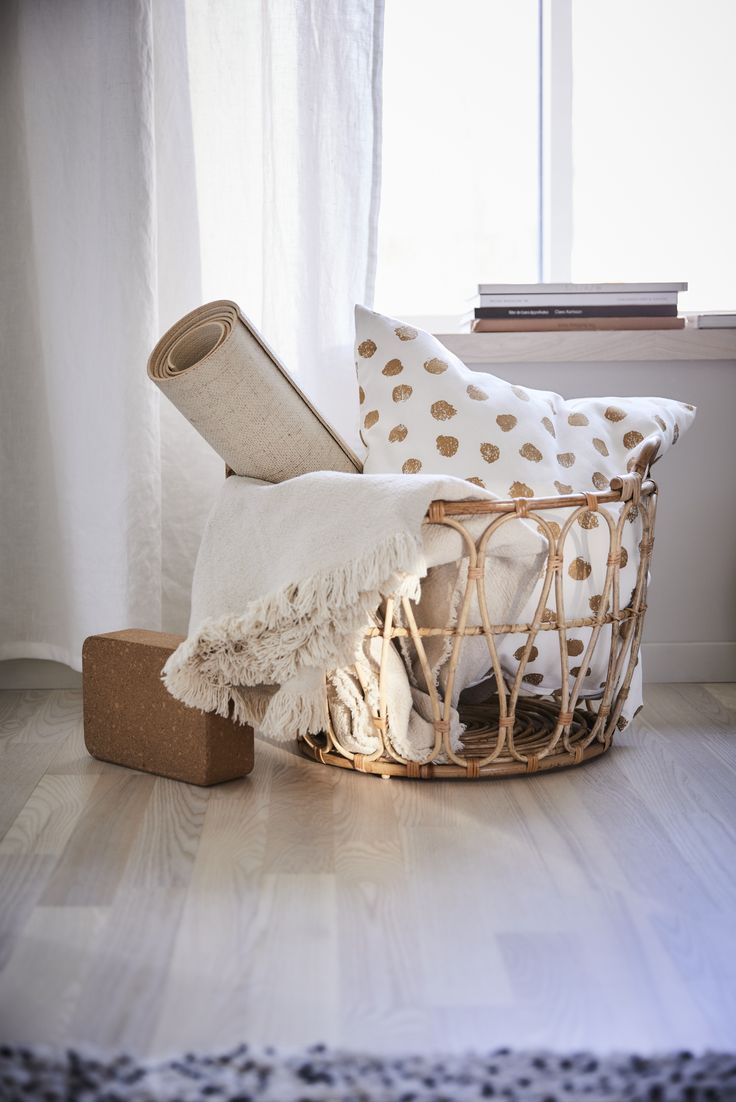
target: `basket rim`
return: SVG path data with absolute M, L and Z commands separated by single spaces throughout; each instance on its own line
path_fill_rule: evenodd
M 589 507 L 594 500 L 597 505 L 623 502 L 628 500 L 623 486 L 612 490 L 587 493 L 582 492 L 552 497 L 523 497 L 490 501 L 477 499 L 451 500 L 437 499 L 432 502 L 426 516 L 427 520 L 434 522 L 438 519 L 437 514 L 448 516 L 455 516 L 485 514 L 504 514 L 530 510 Z M 652 479 L 646 479 L 641 483 L 640 496 L 645 497 L 657 493 L 657 485 Z

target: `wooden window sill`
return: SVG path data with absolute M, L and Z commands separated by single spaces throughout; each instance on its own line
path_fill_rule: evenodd
M 483 364 L 525 362 L 624 362 L 722 360 L 736 360 L 736 329 L 708 330 L 687 328 L 680 330 L 626 331 L 570 331 L 506 333 L 437 333 L 437 338 L 464 362 Z

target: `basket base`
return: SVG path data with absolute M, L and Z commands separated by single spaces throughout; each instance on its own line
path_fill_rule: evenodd
M 436 779 L 475 779 L 527 775 L 580 765 L 600 756 L 611 747 L 611 740 L 591 739 L 591 732 L 596 720 L 596 714 L 581 708 L 574 711 L 566 747 L 561 735 L 556 745 L 548 751 L 560 705 L 541 698 L 523 697 L 517 703 L 514 731 L 514 747 L 523 760 L 514 757 L 506 747 L 494 760 L 478 767 L 477 762 L 493 752 L 498 740 L 498 711 L 493 701 L 460 707 L 461 719 L 466 725 L 461 754 L 468 762 L 467 766 L 453 762 L 406 765 L 386 756 L 372 759 L 358 755 L 358 763 L 334 749 L 321 748 L 300 737 L 296 740 L 301 753 L 319 763 L 360 772 L 377 774 L 386 778 L 394 776 L 425 780 Z

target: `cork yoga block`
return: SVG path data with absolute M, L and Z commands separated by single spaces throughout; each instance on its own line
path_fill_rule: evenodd
M 232 720 L 187 707 L 169 695 L 160 679 L 161 669 L 169 656 L 182 640 L 180 636 L 139 629 L 129 629 L 87 637 L 83 647 L 83 704 L 85 745 L 91 756 L 105 761 L 196 785 L 207 786 L 241 777 L 251 772 L 254 760 L 254 737 L 252 728 L 235 724 Z

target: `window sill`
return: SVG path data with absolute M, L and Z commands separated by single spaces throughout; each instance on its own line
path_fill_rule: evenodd
M 625 362 L 723 360 L 736 360 L 736 329 L 708 330 L 686 328 L 681 330 L 629 331 L 568 331 L 524 333 L 437 333 L 437 338 L 464 362 L 480 364 L 538 362 Z

